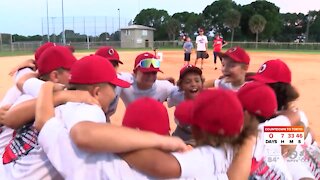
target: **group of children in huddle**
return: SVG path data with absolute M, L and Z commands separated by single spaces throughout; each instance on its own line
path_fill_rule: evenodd
M 166 80 L 157 79 L 157 74 L 160 70 L 160 62 L 153 54 L 146 52 L 136 56 L 132 73 L 117 72 L 119 64 L 123 64 L 116 49 L 108 46 L 100 47 L 94 54 L 82 57 L 78 61 L 68 48 L 51 43 L 47 43 L 36 49 L 35 60 L 28 60 L 15 69 L 15 85 L 8 90 L 1 103 L 0 132 L 0 150 L 2 157 L 0 168 L 0 179 L 249 179 L 320 179 L 319 164 L 319 156 L 314 155 L 318 149 L 311 132 L 305 114 L 291 104 L 300 96 L 291 83 L 291 71 L 284 61 L 278 59 L 266 61 L 254 75 L 247 77 L 250 58 L 246 51 L 240 47 L 233 47 L 224 52 L 217 53 L 222 59 L 222 76 L 218 79 L 205 81 L 200 68 L 189 64 L 181 68 L 177 86 Z M 290 126 L 301 125 L 305 127 L 305 144 L 296 146 L 265 145 L 262 131 L 264 126 Z M 120 97 L 127 108 L 120 127 L 109 122 L 116 109 Z M 169 107 L 175 106 L 175 120 L 177 127 L 171 136 L 167 108 L 162 104 L 166 100 Z M 302 151 L 306 154 L 304 158 L 293 162 L 289 155 L 294 151 Z M 268 154 L 271 150 L 277 160 L 269 161 Z

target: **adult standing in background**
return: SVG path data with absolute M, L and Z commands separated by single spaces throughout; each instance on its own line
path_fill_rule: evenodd
M 218 32 L 215 36 L 215 38 L 214 38 L 212 47 L 213 47 L 214 62 L 215 70 L 217 70 L 216 62 L 217 58 L 217 53 L 221 52 L 222 47 L 228 44 L 226 41 L 224 41 L 222 37 L 221 38 L 219 33 Z M 222 63 L 222 60 L 220 56 L 219 57 L 219 58 Z
M 200 28 L 199 30 L 199 34 L 196 38 L 197 53 L 197 57 L 195 62 L 195 66 L 196 66 L 199 59 L 201 59 L 201 64 L 200 68 L 202 71 L 203 67 L 203 60 L 207 55 L 208 42 L 207 38 L 204 34 L 204 29 Z

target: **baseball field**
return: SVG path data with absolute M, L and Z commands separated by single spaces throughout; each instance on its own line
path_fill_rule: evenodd
M 309 120 L 310 126 L 316 134 L 317 141 L 320 142 L 320 120 L 318 120 L 320 105 L 320 97 L 319 93 L 320 85 L 320 52 L 275 51 L 277 52 L 269 51 L 249 51 L 251 61 L 249 71 L 256 72 L 261 64 L 266 60 L 275 59 L 280 59 L 286 62 L 289 66 L 292 72 L 293 85 L 295 86 L 300 94 L 300 97 L 296 103 L 297 107 L 305 112 Z M 177 80 L 179 75 L 179 71 L 183 64 L 183 51 L 177 50 L 165 50 L 162 51 L 164 59 L 161 65 L 161 69 L 164 73 L 163 74 L 159 73 L 158 77 L 173 77 Z M 33 55 L 24 55 L 22 56 L 10 56 L 0 57 L 1 76 L 0 77 L 0 98 L 1 100 L 8 88 L 13 85 L 13 80 L 8 74 L 11 68 L 26 59 L 33 58 Z M 128 72 L 132 72 L 135 56 L 143 51 L 119 51 L 120 56 L 124 64 L 120 66 L 119 71 Z M 210 58 L 204 62 L 204 70 L 203 70 L 205 79 L 213 79 L 218 78 L 221 74 L 221 70 L 213 70 L 213 66 L 212 53 Z M 112 116 L 112 122 L 116 124 L 121 124 L 121 120 L 125 109 L 123 103 L 120 101 L 116 114 Z M 171 120 L 171 130 L 175 130 L 175 124 L 173 120 L 173 116 L 174 108 L 168 109 Z M 75 53 L 76 57 L 79 58 L 90 53 L 87 52 L 85 53 Z M 195 54 L 192 54 L 192 62 L 194 64 Z

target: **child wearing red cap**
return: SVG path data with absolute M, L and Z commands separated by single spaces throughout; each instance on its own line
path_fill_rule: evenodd
M 38 91 L 36 86 L 41 87 L 42 81 L 36 78 L 30 78 L 29 89 L 23 89 L 24 94 L 20 96 L 11 109 L 7 113 L 4 119 L 3 123 L 10 127 L 17 129 L 9 144 L 5 148 L 2 158 L 4 165 L 5 173 L 3 173 L 7 178 L 12 179 L 31 178 L 32 179 L 41 177 L 46 178 L 59 178 L 60 176 L 50 163 L 48 159 L 44 158 L 45 155 L 41 148 L 37 143 L 37 132 L 34 128 L 32 115 L 30 118 L 26 118 L 20 121 L 20 118 L 27 114 L 15 113 L 13 109 L 18 109 L 19 105 L 28 100 L 32 99 L 38 95 L 33 92 Z M 67 47 L 57 46 L 53 46 L 48 48 L 42 53 L 37 62 L 40 78 L 46 81 L 51 81 L 64 84 L 68 83 L 69 77 L 69 71 L 76 59 Z
M 134 66 L 133 73 L 128 73 L 122 72 L 117 74 L 119 78 L 131 83 L 130 87 L 125 89 L 118 87 L 116 89 L 116 97 L 110 106 L 107 114 L 108 118 L 108 122 L 110 117 L 116 110 L 119 98 L 120 97 L 126 106 L 135 100 L 142 97 L 151 97 L 161 102 L 166 101 L 168 97 L 172 96 L 177 88 L 171 83 L 167 80 L 163 79 L 157 79 L 157 73 L 162 72 L 160 69 L 160 61 L 151 53 L 146 52 L 138 55 L 135 60 Z M 119 56 L 116 50 L 110 47 L 102 47 L 97 50 L 96 54 L 109 59 L 111 63 L 122 63 L 119 60 Z
M 254 118 L 251 124 L 255 124 L 259 123 L 259 126 L 255 128 L 258 132 L 257 140 L 254 147 L 253 152 L 251 171 L 250 174 L 252 178 L 257 179 L 268 179 L 274 177 L 275 179 L 279 178 L 284 179 L 291 179 L 291 175 L 287 167 L 284 159 L 281 154 L 281 145 L 267 145 L 264 143 L 263 130 L 264 126 L 276 126 L 281 124 L 281 122 L 287 122 L 287 124 L 290 124 L 290 115 L 289 117 L 282 115 L 276 116 L 277 106 L 278 106 L 276 96 L 274 91 L 268 86 L 262 83 L 252 81 L 254 82 L 249 82 L 239 89 L 237 93 L 240 101 L 245 111 L 246 111 Z M 245 127 L 243 132 L 248 132 L 255 129 Z M 270 152 L 274 153 L 272 155 L 268 154 Z
M 167 80 L 157 80 L 157 72 L 162 72 L 160 69 L 160 62 L 153 54 L 145 52 L 140 54 L 136 57 L 134 65 L 133 74 L 129 73 L 123 73 L 119 74 L 119 78 L 131 83 L 130 87 L 125 89 L 121 89 L 120 96 L 126 107 L 128 104 L 141 97 L 145 97 L 146 96 L 151 97 L 161 102 L 165 101 L 176 92 L 177 87 L 176 87 Z
M 222 60 L 222 74 L 223 74 L 221 78 L 214 80 L 210 80 L 206 81 L 204 85 L 206 88 L 213 87 L 227 89 L 237 91 L 245 82 L 246 73 L 249 67 L 250 62 L 250 58 L 246 51 L 240 47 L 236 46 L 229 49 L 224 53 L 221 52 L 217 53 L 220 58 L 221 56 Z
M 199 68 L 195 66 L 191 65 L 188 65 L 181 68 L 180 73 L 179 80 L 177 81 L 177 85 L 179 88 L 180 95 L 176 93 L 176 95 L 168 99 L 168 106 L 170 107 L 179 105 L 179 104 L 185 100 L 189 100 L 193 99 L 202 91 L 203 87 L 204 78 L 202 76 L 202 70 Z M 177 126 L 175 130 L 172 135 L 180 137 L 180 138 L 189 143 L 191 143 L 192 142 L 190 126 L 185 126 L 179 123 L 179 120 L 175 118 L 175 123 L 176 121 Z
M 55 168 L 67 179 L 82 179 L 87 178 L 100 179 L 107 178 L 116 179 L 145 177 L 133 170 L 119 158 L 111 153 L 124 152 L 145 148 L 157 147 L 169 150 L 183 147 L 186 145 L 180 140 L 172 137 L 162 136 L 147 132 L 134 130 L 130 128 L 121 127 L 105 123 L 106 119 L 104 113 L 115 95 L 113 89 L 115 85 L 120 85 L 125 88 L 131 85 L 117 78 L 116 73 L 110 62 L 99 56 L 94 55 L 85 57 L 76 62 L 71 71 L 70 88 L 73 89 L 88 91 L 98 100 L 101 106 L 70 102 L 56 108 L 56 116 L 52 117 L 54 114 L 52 102 L 47 107 L 48 101 L 52 100 L 53 84 L 44 84 L 42 95 L 38 102 L 37 107 L 36 128 L 40 130 L 39 139 L 39 143 L 43 148 Z M 82 71 L 88 71 L 92 72 L 89 77 Z M 44 110 L 50 107 L 49 116 Z M 96 154 L 91 152 L 100 152 Z M 110 152 L 102 154 L 101 152 Z
M 238 139 L 244 124 L 244 116 L 241 104 L 238 99 L 235 93 L 220 89 L 204 90 L 193 100 L 184 101 L 178 106 L 174 114 L 181 122 L 192 125 L 192 133 L 196 142 L 196 147 L 189 151 L 182 153 L 166 153 L 153 149 L 142 150 L 127 154 L 122 156 L 131 166 L 145 173 L 161 178 L 177 178 L 216 179 L 228 179 L 227 173 L 234 175 L 233 172 L 228 172 L 228 168 L 232 162 L 234 155 L 234 144 Z M 251 154 L 254 141 L 245 141 L 246 151 L 240 148 L 241 152 L 247 151 L 246 157 Z M 240 168 L 233 168 L 233 171 L 238 170 L 238 178 L 242 180 L 243 175 Z M 147 168 L 152 165 L 159 168 Z M 139 159 L 144 159 L 144 162 L 139 162 Z M 251 157 L 246 159 L 251 160 Z M 226 101 L 229 103 L 224 103 Z
M 161 103 L 149 97 L 142 97 L 129 104 L 124 115 L 124 117 L 122 121 L 122 125 L 128 127 L 141 130 L 154 132 L 158 134 L 165 135 L 170 135 L 170 131 L 169 118 L 167 110 L 165 106 Z
M 101 47 L 100 47 L 96 50 L 95 55 L 97 55 L 107 58 L 111 63 L 116 70 L 118 69 L 119 65 L 119 64 L 123 64 L 123 63 L 120 59 L 118 52 L 113 47 L 109 46 L 103 46 Z
M 298 121 L 291 121 L 289 124 L 284 121 L 280 121 L 282 125 L 288 125 L 286 126 L 295 125 L 301 125 L 300 120 L 306 128 L 308 124 L 308 120 L 305 114 L 300 110 L 293 109 L 293 104 L 295 100 L 299 97 L 299 95 L 295 88 L 291 84 L 291 72 L 288 66 L 282 61 L 278 59 L 274 60 L 270 60 L 261 65 L 256 75 L 250 77 L 251 79 L 265 83 L 269 85 L 274 91 L 276 93 L 278 105 L 277 109 L 281 114 L 281 112 L 296 111 Z M 307 178 L 313 178 L 317 175 L 315 172 L 309 169 L 309 165 L 313 164 L 317 164 L 317 162 L 311 162 L 305 166 L 298 159 L 297 164 L 295 159 L 290 159 L 290 153 L 295 150 L 296 152 L 304 154 L 311 153 L 306 151 L 301 145 L 296 146 L 282 146 L 282 153 L 286 161 L 286 163 L 294 179 Z M 305 146 L 314 146 L 311 144 L 315 142 L 312 137 L 311 133 L 306 133 Z M 299 171 L 296 170 L 299 169 Z M 312 172 L 312 174 L 309 173 Z

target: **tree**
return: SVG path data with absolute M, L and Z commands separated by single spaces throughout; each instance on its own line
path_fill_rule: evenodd
M 165 30 L 165 25 L 167 21 L 170 17 L 167 12 L 168 11 L 162 10 L 158 10 L 154 8 L 149 8 L 151 9 L 144 9 L 139 12 L 134 19 L 134 24 L 142 25 L 155 28 L 156 30 L 154 36 L 156 41 L 157 40 L 163 40 L 168 39 L 168 35 Z
M 231 39 L 231 46 L 232 46 L 234 34 L 234 29 L 238 27 L 239 27 L 241 17 L 241 13 L 238 11 L 234 9 L 231 9 L 225 13 L 224 16 L 224 21 L 225 25 L 229 27 L 230 28 L 232 32 Z
M 183 33 L 184 33 L 190 37 L 194 36 L 192 35 L 198 30 L 196 29 L 202 25 L 203 18 L 201 14 L 197 14 L 192 12 L 193 13 L 185 12 L 180 12 L 172 15 L 172 18 L 176 19 L 179 23 L 180 26 L 179 31 Z
M 224 13 L 231 9 L 236 9 L 240 8 L 236 5 L 236 3 L 231 0 L 217 0 L 219 1 L 214 1 L 212 4 L 207 6 L 203 11 L 204 22 L 204 27 L 207 29 L 214 30 L 212 31 L 217 32 L 224 33 L 228 31 L 224 25 L 224 19 L 223 17 Z
M 320 11 L 310 11 L 308 15 L 311 16 L 309 24 L 310 27 L 309 32 L 309 40 L 312 41 L 320 42 Z
M 305 15 L 301 13 L 297 14 L 298 13 L 288 13 L 284 14 L 280 14 L 281 20 L 281 24 L 282 24 L 280 33 L 279 34 L 276 38 L 277 41 L 287 42 L 291 42 L 295 40 L 298 36 L 305 32 L 305 28 L 304 21 Z
M 282 27 L 279 9 L 275 4 L 264 0 L 257 0 L 248 5 L 242 6 L 241 11 L 242 16 L 241 18 L 241 22 L 240 24 L 242 32 L 249 37 L 252 35 L 248 26 L 249 21 L 252 16 L 256 14 L 260 14 L 261 15 L 265 18 L 267 22 L 264 29 L 263 33 L 259 36 L 263 39 L 268 39 L 268 40 L 272 39 L 278 35 L 281 31 L 281 27 Z
M 264 29 L 267 22 L 265 18 L 262 16 L 258 14 L 257 14 L 253 16 L 252 16 L 249 21 L 249 27 L 252 33 L 256 34 L 256 47 L 257 49 L 258 37 L 259 33 L 263 32 Z
M 173 18 L 169 18 L 169 19 L 166 23 L 166 31 L 168 34 L 169 39 L 174 40 L 175 40 L 175 38 L 179 32 L 179 21 Z

